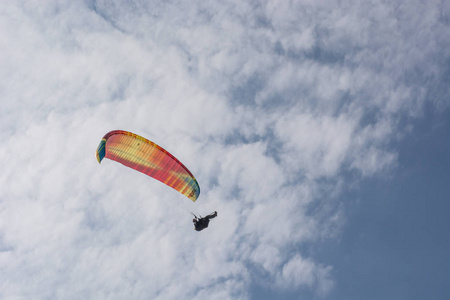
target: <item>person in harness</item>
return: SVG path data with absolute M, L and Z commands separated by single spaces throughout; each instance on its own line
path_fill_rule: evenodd
M 217 216 L 217 212 L 215 211 L 214 213 L 210 214 L 205 217 L 202 217 L 198 218 L 198 217 L 194 215 L 195 219 L 194 217 L 193 221 L 195 228 L 196 231 L 200 231 L 208 227 L 210 220 L 211 219 L 215 218 Z

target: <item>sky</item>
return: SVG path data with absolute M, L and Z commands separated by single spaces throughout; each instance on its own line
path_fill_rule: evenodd
M 334 299 L 448 299 L 450 295 L 450 235 L 450 203 L 450 1 L 335 1 L 143 1 L 46 0 L 42 1 L 3 1 L 0 5 L 0 236 L 0 299 Z M 201 195 L 195 203 L 156 180 L 107 159 L 99 166 L 94 152 L 105 133 L 118 129 L 134 132 L 162 146 L 187 166 L 200 183 Z M 215 210 L 219 214 L 202 233 L 193 230 L 191 212 L 203 216 Z

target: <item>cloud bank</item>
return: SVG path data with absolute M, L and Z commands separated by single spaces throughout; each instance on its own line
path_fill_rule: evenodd
M 0 295 L 2 299 L 250 299 L 256 286 L 276 292 L 305 293 L 326 298 L 336 284 L 332 266 L 319 262 L 307 250 L 309 246 L 338 236 L 345 220 L 340 194 L 364 177 L 387 175 L 396 165 L 397 153 L 392 144 L 408 131 L 428 104 L 440 109 L 448 108 L 448 88 L 442 83 L 449 70 L 449 4 L 440 1 L 384 2 L 361 3 L 353 1 L 229 1 L 225 2 L 93 1 L 30 1 L 3 4 L 0 9 L 0 66 L 1 130 L 0 161 Z M 203 192 L 195 205 L 156 181 L 108 160 L 98 166 L 94 151 L 103 134 L 114 129 L 128 130 L 146 137 L 170 151 L 195 174 Z M 207 231 L 193 232 L 188 212 L 204 214 L 216 210 L 220 213 Z

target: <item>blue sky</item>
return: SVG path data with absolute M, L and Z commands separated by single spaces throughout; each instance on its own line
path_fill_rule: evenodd
M 339 242 L 329 246 L 336 248 L 334 252 L 322 251 L 323 255 L 332 261 L 341 274 L 333 299 L 419 299 L 423 298 L 444 299 L 449 295 L 449 289 L 446 281 L 450 268 L 447 258 L 450 241 L 447 231 L 449 221 L 446 213 L 449 209 L 448 196 L 450 192 L 448 169 L 450 162 L 447 156 L 450 150 L 450 141 L 447 136 L 450 120 L 448 112 L 442 114 L 428 113 L 425 118 L 416 123 L 416 129 L 401 143 L 397 146 L 399 151 L 399 167 L 395 178 L 371 180 L 362 184 L 360 190 L 351 196 L 351 200 L 360 199 L 365 201 L 357 204 L 353 202 L 348 206 L 349 216 L 348 223 Z
M 450 108 L 450 5 L 445 1 L 371 1 L 190 1 L 45 1 L 10 1 L 0 5 L 0 119 L 2 144 L 0 150 L 0 299 L 254 299 L 447 299 L 450 293 L 446 280 L 449 276 L 448 200 L 450 193 Z M 202 189 L 196 204 L 160 183 L 107 159 L 99 166 L 94 153 L 103 134 L 114 129 L 130 130 L 159 144 L 180 159 L 195 175 Z M 197 233 L 192 228 L 190 212 L 204 215 L 217 209 L 219 215 L 207 230 Z

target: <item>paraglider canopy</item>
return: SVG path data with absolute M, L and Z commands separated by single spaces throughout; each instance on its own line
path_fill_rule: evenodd
M 166 150 L 154 143 L 136 134 L 126 131 L 116 130 L 107 133 L 101 141 L 97 149 L 96 156 L 100 164 L 104 157 L 120 163 L 135 170 L 145 174 L 173 188 L 181 193 L 195 202 L 199 196 L 200 192 L 200 188 L 197 181 L 190 171 L 177 159 Z

